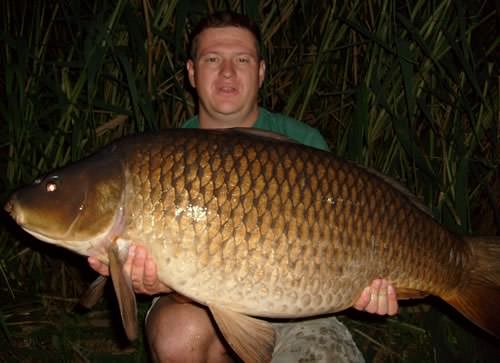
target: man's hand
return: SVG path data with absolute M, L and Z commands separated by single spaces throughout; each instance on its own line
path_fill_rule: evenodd
M 131 245 L 128 252 L 127 260 L 124 266 L 124 272 L 130 276 L 134 290 L 137 293 L 152 295 L 160 293 L 166 293 L 171 291 L 168 287 L 158 280 L 156 265 L 153 259 L 144 246 Z M 101 275 L 108 276 L 109 274 L 109 270 L 108 266 L 102 263 L 96 257 L 89 257 L 88 260 L 90 266 Z
M 398 304 L 395 290 L 392 285 L 389 285 L 387 281 L 383 279 L 375 279 L 370 286 L 365 288 L 359 298 L 352 307 L 358 310 L 362 310 L 380 315 L 394 315 L 398 313 Z

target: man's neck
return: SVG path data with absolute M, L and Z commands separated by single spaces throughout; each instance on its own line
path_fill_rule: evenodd
M 253 111 L 244 116 L 236 115 L 216 115 L 215 117 L 204 112 L 200 111 L 198 118 L 199 118 L 199 124 L 200 128 L 210 129 L 215 128 L 221 128 L 244 127 L 253 127 L 257 121 L 259 114 L 259 107 L 256 107 Z

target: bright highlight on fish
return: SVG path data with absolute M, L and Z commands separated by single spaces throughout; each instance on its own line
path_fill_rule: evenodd
M 437 223 L 413 197 L 388 178 L 322 151 L 284 140 L 272 134 L 241 129 L 209 130 L 171 129 L 160 133 L 123 138 L 88 158 L 52 173 L 15 193 L 5 207 L 21 227 L 39 239 L 109 263 L 127 336 L 132 339 L 137 335 L 135 300 L 130 282 L 121 269 L 131 243 L 145 245 L 155 260 L 160 280 L 174 291 L 209 307 L 226 340 L 245 362 L 264 362 L 270 360 L 274 344 L 274 332 L 271 326 L 259 317 L 286 318 L 306 317 L 339 311 L 350 307 L 374 278 L 384 277 L 395 287 L 399 298 L 417 298 L 432 294 L 441 298 L 483 329 L 500 337 L 500 241 L 498 237 L 466 237 L 455 235 Z M 91 291 L 98 291 L 103 279 L 98 280 Z

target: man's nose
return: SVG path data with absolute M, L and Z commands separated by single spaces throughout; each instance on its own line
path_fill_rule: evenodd
M 235 72 L 234 65 L 232 61 L 230 60 L 224 60 L 222 64 L 221 72 L 224 77 L 229 78 L 233 76 Z

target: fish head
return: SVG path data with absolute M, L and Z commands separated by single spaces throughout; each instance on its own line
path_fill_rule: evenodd
M 23 229 L 37 238 L 43 241 L 55 244 L 85 255 L 91 255 L 101 252 L 102 242 L 118 232 L 122 211 L 122 204 L 124 185 L 124 176 L 123 169 L 119 160 L 113 153 L 100 153 L 84 160 L 55 171 L 35 180 L 32 184 L 15 191 L 5 206 L 6 210 Z

